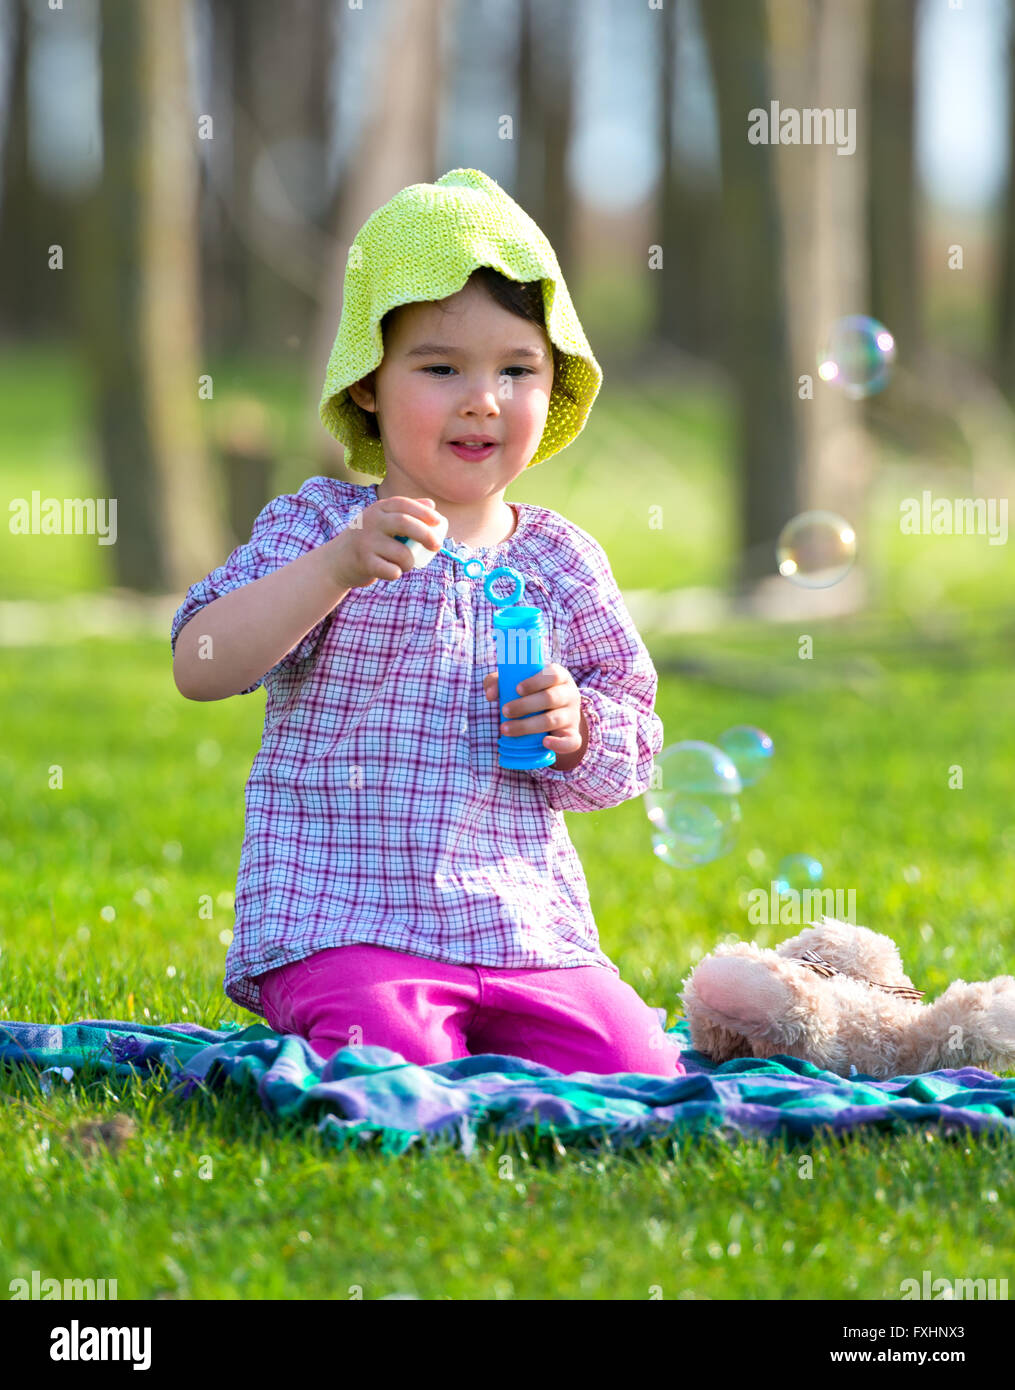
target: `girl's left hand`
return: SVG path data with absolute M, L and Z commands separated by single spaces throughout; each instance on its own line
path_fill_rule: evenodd
M 549 732 L 542 745 L 562 755 L 579 752 L 584 742 L 580 692 L 568 671 L 554 662 L 519 684 L 519 696 L 504 704 L 500 734 L 511 736 Z M 484 693 L 490 702 L 498 699 L 498 674 L 495 670 L 484 677 Z

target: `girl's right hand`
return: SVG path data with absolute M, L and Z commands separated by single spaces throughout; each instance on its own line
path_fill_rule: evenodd
M 358 526 L 349 526 L 334 539 L 336 580 L 347 589 L 371 586 L 378 579 L 393 581 L 414 567 L 414 556 L 407 545 L 395 539 L 399 534 L 421 542 L 436 553 L 442 546 L 435 529 L 442 519 L 430 498 L 387 497 L 377 501 L 359 512 Z

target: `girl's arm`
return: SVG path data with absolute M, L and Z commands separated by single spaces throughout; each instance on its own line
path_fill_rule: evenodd
M 274 571 L 214 600 L 180 630 L 175 643 L 173 676 L 180 693 L 191 700 L 204 701 L 222 699 L 245 690 L 259 680 L 306 636 L 349 592 L 336 577 L 336 564 L 346 537 L 343 533 Z

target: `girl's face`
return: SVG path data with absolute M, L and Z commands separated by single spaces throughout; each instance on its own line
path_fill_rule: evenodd
M 370 376 L 348 388 L 354 400 L 365 409 L 375 409 L 386 460 L 384 495 L 426 496 L 460 509 L 497 497 L 524 470 L 538 446 L 544 430 L 553 382 L 553 356 L 546 331 L 497 305 L 480 286 L 469 284 L 440 303 L 417 303 L 400 307 L 387 331 L 383 362 Z M 486 458 L 461 457 L 449 444 L 468 435 L 490 436 L 497 444 Z

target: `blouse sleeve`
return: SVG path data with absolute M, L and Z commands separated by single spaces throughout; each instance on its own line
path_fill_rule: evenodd
M 569 772 L 550 767 L 533 770 L 528 774 L 541 783 L 549 805 L 555 810 L 580 812 L 613 807 L 644 792 L 651 783 L 653 759 L 663 746 L 663 725 L 654 708 L 658 679 L 652 660 L 630 616 L 602 548 L 597 545 L 589 556 L 595 582 L 585 590 L 567 628 L 561 664 L 568 670 L 580 692 L 588 733 L 587 747 L 581 762 Z
M 295 494 L 283 494 L 267 504 L 254 521 L 250 542 L 236 548 L 224 563 L 188 589 L 186 597 L 173 618 L 171 629 L 171 648 L 174 656 L 179 632 L 203 608 L 225 594 L 263 577 L 306 553 L 331 538 L 331 531 L 318 504 L 308 493 L 309 481 Z M 330 618 L 330 612 L 263 676 L 238 694 L 251 693 L 279 670 L 292 667 L 312 656 Z

